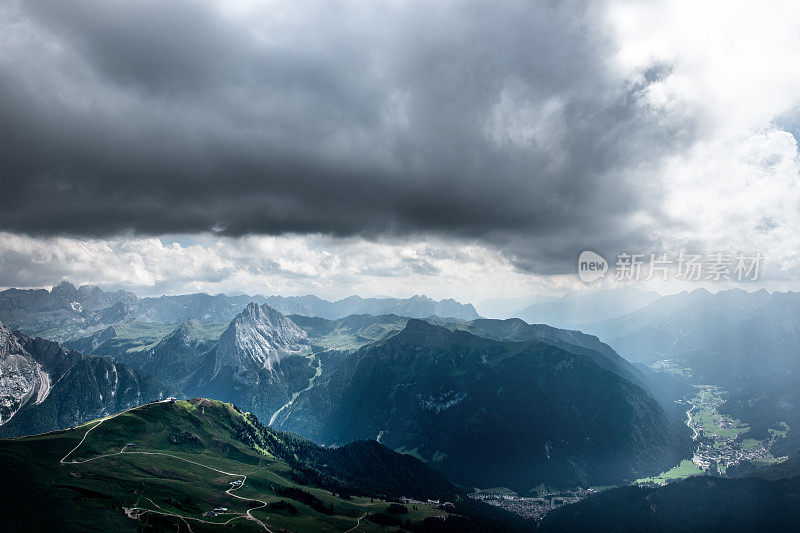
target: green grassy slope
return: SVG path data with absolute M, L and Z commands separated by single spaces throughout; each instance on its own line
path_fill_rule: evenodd
M 68 430 L 0 442 L 0 460 L 7 480 L 0 487 L 0 514 L 5 532 L 58 529 L 62 531 L 135 531 L 140 530 L 221 531 L 228 528 L 245 531 L 346 531 L 359 524 L 359 530 L 377 531 L 390 502 L 375 497 L 375 491 L 390 493 L 408 489 L 415 495 L 452 496 L 458 506 L 462 497 L 458 489 L 416 460 L 402 457 L 386 449 L 360 446 L 351 451 L 325 450 L 295 436 L 271 430 L 229 404 L 204 399 L 149 404 Z M 459 525 L 460 518 L 430 504 L 407 505 L 409 512 L 401 517 L 415 531 L 443 524 Z M 203 516 L 216 507 L 228 508 L 216 516 Z M 399 469 L 387 457 L 404 464 Z
M 354 350 L 373 342 L 383 340 L 403 330 L 409 318 L 395 315 L 351 315 L 347 317 L 335 320 L 327 320 L 322 318 L 310 317 L 299 315 L 288 315 L 290 319 L 307 333 L 311 342 L 317 349 L 334 350 Z

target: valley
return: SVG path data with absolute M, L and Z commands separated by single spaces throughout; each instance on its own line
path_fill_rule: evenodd
M 322 361 L 320 357 L 316 355 L 309 355 L 309 366 L 316 361 L 316 369 L 314 375 L 309 380 L 306 388 L 296 392 L 294 392 L 288 402 L 275 411 L 270 418 L 269 425 L 272 426 L 284 410 L 290 407 L 301 394 L 308 391 L 314 387 L 315 381 L 322 375 Z
M 713 385 L 695 385 L 697 395 L 677 402 L 688 407 L 686 424 L 693 432 L 692 438 L 698 444 L 692 458 L 684 459 L 676 466 L 660 475 L 637 479 L 636 485 L 659 485 L 693 476 L 706 474 L 724 476 L 728 474 L 729 470 L 744 465 L 755 467 L 763 467 L 786 460 L 787 456 L 775 457 L 770 450 L 777 440 L 784 437 L 789 428 L 785 423 L 779 428 L 771 430 L 769 439 L 760 440 L 746 436 L 751 431 L 749 426 L 720 412 L 719 408 L 725 403 L 727 391 Z M 662 361 L 658 363 L 660 368 L 677 368 Z M 687 375 L 691 369 L 680 369 L 681 373 Z

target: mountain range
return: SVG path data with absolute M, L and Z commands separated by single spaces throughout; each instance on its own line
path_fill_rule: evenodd
M 175 325 L 146 322 L 123 322 L 66 343 L 70 348 L 125 365 L 180 397 L 205 396 L 231 402 L 280 428 L 291 430 L 320 443 L 341 445 L 363 439 L 380 440 L 393 449 L 414 454 L 462 484 L 485 487 L 506 485 L 526 491 L 540 484 L 567 486 L 625 480 L 646 473 L 656 473 L 686 454 L 689 442 L 685 427 L 671 419 L 654 398 L 646 372 L 634 367 L 593 336 L 541 325 L 532 326 L 519 320 L 462 320 L 431 317 L 426 321 L 391 315 L 357 315 L 335 320 L 294 315 L 287 317 L 266 304 L 249 303 L 230 323 L 191 320 Z M 481 468 L 471 467 L 480 456 Z
M 416 295 L 407 299 L 389 298 L 364 298 L 353 296 L 333 302 L 329 302 L 313 296 L 291 297 L 269 296 L 264 302 L 284 314 L 290 315 L 294 314 L 333 320 L 359 314 L 382 315 L 393 314 L 413 318 L 425 318 L 431 316 L 448 317 L 467 320 L 481 318 L 472 304 L 463 304 L 451 299 L 437 301 L 423 295 Z
M 318 442 L 335 445 L 361 439 L 375 439 L 391 448 L 420 456 L 456 481 L 469 486 L 504 486 L 526 491 L 541 483 L 556 486 L 585 486 L 629 479 L 638 471 L 659 471 L 675 461 L 690 448 L 688 436 L 669 422 L 663 410 L 642 388 L 597 365 L 591 358 L 540 342 L 498 342 L 412 318 L 400 333 L 352 352 L 329 373 L 323 373 L 315 386 L 301 395 L 274 420 L 275 427 L 290 430 Z
M 228 296 L 187 295 L 181 308 L 178 300 L 162 300 L 164 315 L 142 315 L 144 299 L 84 288 L 36 292 L 29 316 L 48 317 L 51 327 L 72 337 L 62 344 L 0 326 L 0 438 L 67 428 L 172 395 L 180 398 L 209 397 L 234 405 L 276 429 L 254 422 L 260 437 L 249 443 L 258 449 L 279 429 L 312 446 L 312 441 L 327 448 L 304 448 L 301 463 L 314 462 L 306 480 L 329 479 L 333 458 L 320 450 L 358 450 L 346 453 L 367 462 L 379 448 L 414 457 L 460 487 L 505 487 L 520 494 L 598 485 L 619 485 L 664 472 L 692 455 L 696 446 L 686 425 L 686 402 L 674 402 L 695 395 L 693 384 L 719 386 L 721 402 L 714 409 L 749 426 L 740 444 L 768 442 L 773 456 L 792 455 L 800 449 L 795 412 L 800 404 L 800 294 L 730 291 L 695 291 L 663 297 L 622 316 L 584 326 L 589 333 L 525 321 L 362 313 L 336 318 L 286 314 L 266 303 L 235 301 L 243 306 L 228 320 L 235 307 Z M 753 493 L 753 500 L 765 502 L 781 490 L 792 491 L 790 480 L 714 480 L 708 496 L 702 477 L 662 489 L 634 487 L 607 493 L 581 513 L 600 513 L 603 506 L 659 500 L 667 510 L 697 492 L 701 498 L 730 493 L 730 501 Z M 94 323 L 87 331 L 75 328 L 74 313 Z M 80 293 L 84 299 L 69 310 L 57 307 Z M 353 488 L 355 477 L 345 482 L 341 471 L 336 491 Z M 758 466 L 730 468 L 729 476 L 751 473 Z M 568 513 L 547 528 L 569 528 Z M 162 317 L 186 317 L 181 323 L 153 321 Z M 192 436 L 176 435 L 178 441 L 194 442 Z M 651 525 L 661 527 L 659 512 Z M 377 495 L 377 477 L 369 481 Z
M 50 291 L 43 289 L 8 289 L 0 292 L 0 321 L 13 329 L 20 329 L 29 334 L 60 341 L 82 337 L 115 324 L 130 322 L 148 322 L 166 324 L 179 324 L 193 319 L 205 322 L 230 321 L 250 303 L 267 304 L 284 314 L 301 314 L 305 316 L 337 319 L 356 314 L 371 314 L 375 315 L 396 314 L 401 316 L 423 318 L 434 315 L 468 320 L 480 317 L 471 304 L 462 304 L 451 299 L 438 301 L 419 295 L 407 299 L 387 298 L 362 298 L 355 295 L 332 303 L 312 295 L 299 297 L 194 294 L 140 298 L 133 293 L 125 291 L 107 292 L 95 286 L 74 287 L 70 282 L 60 282 Z

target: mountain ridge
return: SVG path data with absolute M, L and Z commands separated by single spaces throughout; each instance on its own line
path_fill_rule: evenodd
M 2 393 L 1 401 L 3 417 L 0 436 L 18 436 L 63 428 L 148 401 L 165 397 L 173 392 L 150 375 L 136 370 L 110 357 L 86 356 L 74 350 L 69 350 L 55 342 L 28 336 L 20 332 L 11 332 L 0 323 L 0 361 Z
M 643 389 L 602 368 L 588 358 L 538 341 L 503 343 L 413 319 L 401 333 L 366 346 L 346 356 L 333 372 L 321 377 L 315 387 L 301 394 L 275 422 L 275 427 L 301 434 L 315 441 L 333 445 L 356 439 L 374 438 L 396 450 L 414 451 L 457 482 L 480 487 L 505 486 L 526 491 L 541 483 L 576 486 L 633 475 L 633 471 L 664 468 L 690 448 L 689 439 L 667 422 L 665 413 Z M 635 429 L 636 439 L 630 439 L 626 431 Z M 608 434 L 609 424 L 616 429 Z
M 135 293 L 124 291 L 107 292 L 95 286 L 85 285 L 77 288 L 69 282 L 60 282 L 50 291 L 43 289 L 7 289 L 0 292 L 0 320 L 15 329 L 21 329 L 30 334 L 61 341 L 65 341 L 90 334 L 121 322 L 154 322 L 168 324 L 178 324 L 193 319 L 209 322 L 230 321 L 251 302 L 268 305 L 285 315 L 294 314 L 331 319 L 337 319 L 356 314 L 371 314 L 376 315 L 395 314 L 417 318 L 423 318 L 434 315 L 463 319 L 481 318 L 472 304 L 462 304 L 451 299 L 437 301 L 420 294 L 406 299 L 392 298 L 363 298 L 354 296 L 331 302 L 311 295 L 298 297 L 247 295 L 227 296 L 223 294 L 212 295 L 204 293 L 139 298 Z

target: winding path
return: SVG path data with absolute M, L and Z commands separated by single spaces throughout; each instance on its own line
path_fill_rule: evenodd
M 252 511 L 267 507 L 267 502 L 258 499 L 239 496 L 233 492 L 242 488 L 246 482 L 248 475 L 228 472 L 185 458 L 162 452 L 128 451 L 129 446 L 125 445 L 117 452 L 100 455 L 84 459 L 67 459 L 81 447 L 90 433 L 107 421 L 125 412 L 125 411 L 99 419 L 85 432 L 78 444 L 67 452 L 60 460 L 60 465 L 80 465 L 106 458 L 124 455 L 150 455 L 167 457 L 194 465 L 228 476 L 240 478 L 241 482 L 238 486 L 232 486 L 223 492 L 242 501 L 260 503 L 257 507 L 250 508 L 244 513 L 240 513 L 224 522 L 211 521 L 166 511 L 149 498 L 145 498 L 158 510 L 135 507 L 127 510 L 135 510 L 138 516 L 149 513 L 180 519 L 185 523 L 188 531 L 192 533 L 192 529 L 188 521 L 217 525 L 227 525 L 235 520 L 244 518 L 257 524 L 268 533 L 276 533 L 262 521 L 252 515 Z M 368 514 L 366 512 L 356 519 L 356 524 L 345 533 L 351 532 L 358 528 L 361 522 Z M 321 374 L 321 361 L 319 361 L 316 374 L 309 382 L 309 386 L 304 390 L 309 390 L 313 385 L 314 379 Z M 332 494 L 335 499 L 351 505 L 362 506 L 371 505 L 365 502 L 360 504 L 352 501 L 346 501 Z M 269 469 L 269 473 L 286 483 L 291 485 L 291 482 Z M 290 405 L 291 401 L 284 406 Z
M 81 463 L 78 461 L 67 461 L 66 459 L 81 446 L 90 432 L 101 425 L 105 421 L 110 418 L 117 415 L 113 415 L 112 417 L 108 417 L 100 419 L 97 424 L 96 424 L 87 430 L 78 444 L 68 452 L 65 456 L 60 459 L 60 464 L 74 464 Z M 111 455 L 117 455 L 115 454 L 108 454 Z
M 359 527 L 360 523 L 360 521 L 366 517 L 367 516 L 367 512 L 363 514 L 357 518 L 356 525 L 350 529 L 345 532 L 345 533 L 349 533 Z
M 252 515 L 252 511 L 267 507 L 267 502 L 253 498 L 246 498 L 233 493 L 243 487 L 247 479 L 247 475 L 227 472 L 198 462 L 162 452 L 126 451 L 127 445 L 122 448 L 119 452 L 102 455 L 83 460 L 67 460 L 85 441 L 89 433 L 98 427 L 104 422 L 119 415 L 120 413 L 100 419 L 97 423 L 86 431 L 78 444 L 73 448 L 60 460 L 60 464 L 83 464 L 105 458 L 122 455 L 151 455 L 167 457 L 195 465 L 228 476 L 242 478 L 238 486 L 232 486 L 224 492 L 230 496 L 243 501 L 260 503 L 257 507 L 249 508 L 244 514 L 240 514 L 226 522 L 216 522 L 167 512 L 150 499 L 146 498 L 161 511 L 142 509 L 140 514 L 150 513 L 179 518 L 184 521 L 191 533 L 191 528 L 186 520 L 218 525 L 225 525 L 236 519 L 245 518 L 256 523 L 269 533 L 274 533 L 266 524 Z

